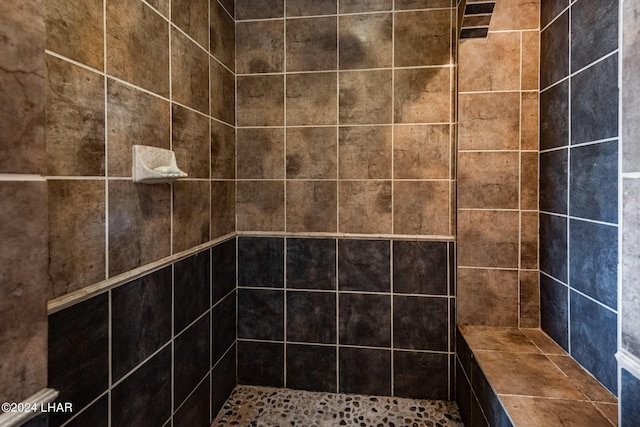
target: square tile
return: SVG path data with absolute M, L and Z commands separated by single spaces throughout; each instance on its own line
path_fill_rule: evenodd
M 569 377 L 574 386 L 584 393 L 588 398 L 594 402 L 599 402 L 611 404 L 616 404 L 618 400 L 615 395 L 608 390 L 590 373 L 583 367 L 572 357 L 560 349 L 562 355 L 548 355 L 549 359 L 562 371 Z
M 339 17 L 339 66 L 340 70 L 354 69 L 389 68 L 392 64 L 392 44 L 393 18 L 392 14 L 363 14 L 361 15 L 343 15 Z
M 519 153 L 515 152 L 463 152 L 458 154 L 458 208 L 508 209 L 516 209 L 520 207 L 519 192 L 520 180 L 520 162 Z
M 84 1 L 63 1 L 55 0 L 45 3 L 46 48 L 59 54 L 99 70 L 103 70 L 104 61 L 103 20 L 103 4 L 100 0 Z M 78 43 L 78 39 L 82 39 L 82 43 Z
M 211 238 L 214 239 L 236 231 L 236 185 L 234 181 L 211 181 L 211 195 L 212 205 L 217 208 L 211 210 Z
M 111 294 L 112 350 L 112 382 L 116 382 L 145 359 L 170 341 L 172 334 L 171 328 L 172 320 L 172 284 L 171 267 L 164 268 L 113 290 Z
M 337 73 L 303 73 L 301 74 L 287 74 L 286 79 L 286 125 L 329 125 L 337 123 Z
M 392 229 L 391 212 L 391 181 L 340 181 L 338 189 L 339 193 L 339 232 L 348 233 L 379 233 L 390 234 Z
M 240 74 L 280 72 L 284 71 L 284 21 L 280 20 L 270 21 L 260 21 L 238 22 L 236 25 L 236 54 L 237 58 L 236 67 L 236 72 Z
M 392 126 L 358 126 L 356 127 L 339 127 L 339 179 L 390 179 L 392 172 Z
M 337 133 L 334 127 L 295 127 L 286 129 L 286 178 L 291 179 L 337 179 Z
M 292 181 L 287 183 L 287 196 L 286 229 L 290 232 L 337 232 L 337 181 Z
M 212 312 L 212 330 L 211 353 L 211 362 L 215 365 L 234 343 L 236 339 L 237 323 L 237 312 L 236 308 L 237 302 L 236 294 L 234 291 L 214 306 Z
M 209 373 L 210 367 L 210 334 L 211 328 L 209 313 L 190 327 L 174 339 L 174 364 L 173 368 L 174 382 L 173 386 L 174 390 L 174 410 L 178 408 L 194 390 L 203 377 Z
M 500 399 L 504 402 L 505 406 L 514 422 L 529 426 L 540 426 L 540 427 L 565 423 L 569 420 L 577 425 L 610 425 L 608 421 L 591 402 L 586 402 L 518 396 L 501 396 Z
M 155 425 L 162 425 L 171 417 L 171 404 L 172 386 L 171 348 L 167 347 L 159 353 L 114 388 L 111 393 L 111 415 L 113 423 L 117 425 L 138 426 L 142 427 L 151 423 Z
M 394 395 L 397 396 L 418 399 L 429 399 L 448 400 L 449 396 L 448 391 L 449 387 L 448 362 L 448 355 L 444 354 L 428 353 L 422 353 L 402 351 L 394 351 Z
M 463 334 L 465 342 L 476 351 L 498 351 L 506 353 L 522 353 L 541 354 L 540 350 L 528 337 L 525 333 L 516 327 L 503 327 L 472 325 L 462 325 L 460 328 Z
M 107 79 L 107 122 L 109 123 L 108 164 L 108 176 L 124 176 L 128 177 L 132 175 L 132 145 L 136 144 L 169 149 L 171 140 L 171 110 L 169 102 L 153 96 L 110 79 Z M 178 163 L 182 168 L 182 162 Z
M 568 153 L 568 149 L 562 149 L 548 152 L 540 153 L 539 158 L 540 169 L 539 184 L 539 206 L 542 211 L 564 214 L 568 212 Z
M 103 181 L 88 181 L 80 180 L 66 181 L 47 180 L 48 218 L 48 249 L 49 253 L 48 268 L 50 279 L 51 295 L 55 298 L 105 279 L 105 185 Z M 16 194 L 14 189 L 11 194 Z
M 46 59 L 46 132 L 47 174 L 67 176 L 104 176 L 105 166 L 105 131 L 104 78 L 97 74 L 47 54 Z
M 448 299 L 441 298 L 394 296 L 393 301 L 393 347 L 397 349 L 405 349 L 447 351 L 449 335 Z
M 539 28 L 540 1 L 536 0 L 512 0 L 508 2 L 497 1 L 492 15 L 491 26 L 491 31 L 500 30 L 516 30 L 535 29 Z
M 570 294 L 570 335 L 571 355 L 613 393 L 617 393 L 618 388 L 617 379 L 617 362 L 615 356 L 617 349 L 617 314 L 584 297 L 573 290 Z
M 520 146 L 520 97 L 518 93 L 506 92 L 508 93 L 487 93 L 459 94 L 459 128 L 458 145 L 460 150 L 518 150 Z
M 568 278 L 568 245 L 567 228 L 568 226 L 566 218 L 553 215 L 540 214 L 540 270 L 545 273 L 556 278 L 561 281 L 566 283 Z
M 107 70 L 114 76 L 167 98 L 169 97 L 169 25 L 162 17 L 152 12 L 144 3 L 133 0 L 114 0 L 106 4 L 106 22 Z
M 48 325 L 48 379 L 47 384 L 59 391 L 59 399 L 74 403 L 79 408 L 84 407 L 108 388 L 109 380 L 109 332 L 108 317 L 109 303 L 107 294 L 102 294 L 50 315 Z M 60 414 L 62 423 L 72 414 Z
M 245 121 L 251 124 L 251 120 L 260 120 L 259 116 L 262 106 L 258 106 L 255 110 L 250 108 L 252 100 L 247 98 L 255 97 L 261 98 L 266 96 L 265 89 L 258 86 L 255 90 L 250 87 L 246 91 L 246 84 L 242 86 L 243 91 L 241 92 L 241 87 L 239 83 L 236 97 L 236 80 L 234 74 L 216 61 L 210 60 L 210 108 L 211 116 L 224 122 L 230 125 L 236 125 L 236 103 L 237 105 L 238 114 L 242 113 L 243 122 L 238 120 L 237 124 L 240 125 Z M 248 104 L 245 108 L 245 103 Z
M 284 340 L 284 292 L 280 291 L 247 289 L 238 289 L 238 328 L 237 337 L 243 339 L 278 340 Z
M 339 291 L 349 290 L 375 292 L 390 292 L 390 242 L 386 240 L 363 240 L 342 239 L 338 240 L 338 253 Z
M 253 128 L 249 129 L 237 129 L 237 175 L 239 179 L 284 179 L 284 162 L 285 150 L 284 129 L 262 128 Z
M 235 56 L 236 46 L 235 21 L 228 11 L 232 12 L 232 8 L 225 9 L 220 2 L 214 1 L 210 1 L 210 22 L 209 49 L 211 54 L 225 65 L 230 70 L 235 70 Z M 253 3 L 257 3 L 255 0 Z
M 452 143 L 449 125 L 395 125 L 394 130 L 394 179 L 448 179 L 452 171 L 450 170 Z
M 540 59 L 540 86 L 542 90 L 569 75 L 569 11 L 565 11 L 563 14 L 541 32 L 540 41 L 540 50 L 541 54 Z
M 175 263 L 173 271 L 174 325 L 174 334 L 178 333 L 209 309 L 211 305 L 210 300 L 210 285 L 211 277 L 210 254 L 210 250 L 205 250 Z
M 343 125 L 350 124 L 386 124 L 392 122 L 392 75 L 390 70 L 375 70 L 373 71 L 362 71 L 340 72 L 339 77 L 339 123 Z
M 387 350 L 363 349 L 357 348 L 339 347 L 339 393 L 351 393 L 387 396 L 391 394 L 391 352 Z
M 446 242 L 421 241 L 397 241 L 393 242 L 393 285 L 395 293 L 437 295 L 448 295 L 448 246 Z
M 459 78 L 459 91 L 486 91 L 519 90 L 521 77 L 520 60 L 520 32 L 500 32 L 496 33 L 490 32 L 486 38 L 468 39 L 460 43 Z M 494 22 L 492 18 L 491 27 L 492 31 Z
M 304 71 L 337 70 L 337 17 L 310 18 L 290 20 L 286 21 L 286 71 Z
M 169 185 L 152 186 L 135 184 L 131 181 L 109 181 L 109 276 L 111 277 L 148 263 L 170 255 L 171 189 Z
M 489 267 L 518 268 L 519 264 L 519 213 L 512 211 L 465 211 L 458 211 L 458 234 L 459 238 L 458 253 L 459 265 L 464 266 Z
M 618 2 L 609 0 L 605 3 L 588 0 L 574 4 L 571 9 L 571 72 L 577 71 L 618 48 L 618 25 L 619 19 Z
M 613 309 L 617 309 L 618 292 L 617 287 L 618 255 L 618 227 L 571 219 L 570 224 L 569 248 L 570 258 L 569 263 L 571 287 L 577 289 Z
M 284 75 L 270 75 L 264 76 L 256 75 L 254 76 L 238 76 L 237 81 L 237 126 L 276 126 L 284 124 Z
M 511 270 L 459 268 L 457 280 L 457 299 L 458 323 L 516 327 L 518 323 L 518 272 Z
M 173 252 L 175 253 L 195 247 L 208 241 L 210 234 L 210 222 L 211 218 L 209 212 L 210 183 L 205 181 L 181 181 L 173 184 Z
M 612 223 L 618 223 L 618 202 L 617 198 L 618 190 L 618 140 L 585 146 L 577 147 L 571 149 L 569 210 L 570 215 Z
M 394 183 L 394 233 L 400 234 L 415 235 L 447 236 L 451 234 L 449 213 L 451 208 L 451 191 L 449 182 L 435 181 L 402 181 Z
M 259 287 L 280 288 L 284 288 L 284 238 L 238 237 L 238 286 L 243 287 Z
M 286 318 L 287 342 L 301 342 L 331 344 L 336 343 L 336 300 L 335 293 L 304 292 L 296 291 L 287 291 L 286 298 Z
M 374 295 L 339 293 L 339 329 L 341 345 L 353 345 L 373 347 L 391 347 L 391 297 L 387 295 Z
M 394 89 L 394 123 L 443 123 L 451 121 L 451 80 L 449 67 L 441 68 L 411 69 L 403 69 L 395 70 Z
M 571 80 L 571 143 L 574 144 L 610 138 L 618 136 L 618 114 L 619 92 L 616 76 L 618 76 L 618 55 L 616 54 L 578 73 Z
M 575 400 L 584 400 L 584 395 L 569 382 L 561 371 L 548 360 L 546 356 L 538 354 L 512 353 L 506 359 L 501 352 L 475 352 L 476 358 L 482 370 L 492 381 L 492 385 L 498 394 L 509 394 Z
M 183 0 L 173 0 L 171 3 L 171 18 L 173 23 L 184 31 L 199 44 L 208 50 L 209 36 L 209 25 L 208 21 L 209 9 L 209 2 L 205 0 L 189 1 Z
M 287 375 L 287 380 L 286 387 L 299 390 L 317 391 L 335 393 L 337 389 L 337 361 L 336 352 L 337 350 L 335 346 L 318 346 L 287 344 L 287 359 L 286 363 Z
M 205 116 L 194 112 L 183 107 L 173 104 L 172 107 L 172 148 L 176 155 L 176 159 L 178 166 L 192 178 L 209 178 L 210 170 L 209 154 L 210 150 L 210 139 L 209 124 L 210 120 Z
M 394 14 L 394 64 L 397 67 L 451 64 L 452 59 L 451 44 L 451 9 L 398 12 Z
M 204 114 L 209 114 L 209 57 L 207 52 L 190 40 L 179 31 L 174 28 L 171 33 L 171 84 L 172 100 L 181 103 L 197 110 Z
M 284 221 L 285 208 L 284 195 L 284 181 L 245 181 L 237 183 L 237 227 L 238 231 L 283 231 L 285 226 Z
M 300 289 L 336 290 L 336 243 L 335 239 L 294 238 L 288 238 L 286 242 L 287 246 L 286 273 L 287 288 Z
M 238 384 L 249 385 L 257 385 L 273 387 L 284 387 L 284 344 L 278 343 L 273 343 L 251 342 L 240 341 L 238 344 L 238 364 L 237 368 L 238 376 Z
M 564 81 L 540 93 L 540 148 L 544 150 L 569 145 L 569 81 Z

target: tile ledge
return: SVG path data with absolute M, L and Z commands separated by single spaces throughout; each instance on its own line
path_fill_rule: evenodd
M 621 348 L 615 355 L 620 367 L 626 370 L 640 380 L 640 359 L 627 351 Z
M 59 395 L 58 391 L 49 388 L 45 388 L 34 394 L 18 404 L 35 405 L 39 410 L 34 411 L 10 412 L 6 412 L 0 415 L 0 427 L 16 427 L 20 426 L 43 413 L 48 412 L 40 410 L 46 405 L 54 401 Z
M 161 269 L 169 265 L 202 251 L 236 237 L 237 233 L 233 232 L 192 248 L 150 263 L 86 287 L 56 298 L 49 300 L 47 309 L 49 315 L 86 300 L 148 274 Z
M 622 177 L 625 179 L 640 179 L 640 172 L 625 172 L 627 173 L 622 173 Z

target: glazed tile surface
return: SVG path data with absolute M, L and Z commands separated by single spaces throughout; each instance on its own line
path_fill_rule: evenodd
M 375 426 L 456 427 L 463 427 L 456 403 L 433 400 L 418 400 L 402 398 L 313 392 L 264 387 L 238 386 L 221 409 L 212 426 L 241 426 L 274 427 L 294 426 L 307 427 L 358 426 L 365 427 Z

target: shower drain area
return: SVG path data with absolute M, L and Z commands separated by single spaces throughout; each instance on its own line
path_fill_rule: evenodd
M 457 405 L 453 402 L 438 400 L 420 400 L 403 398 L 301 391 L 288 389 L 250 386 L 237 386 L 214 421 L 211 427 L 228 426 L 283 427 L 323 427 L 346 426 L 373 427 L 463 427 Z

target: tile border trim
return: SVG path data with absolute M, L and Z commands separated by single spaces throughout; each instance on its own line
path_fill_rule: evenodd
M 0 427 L 17 427 L 38 416 L 47 412 L 37 411 L 7 412 L 0 414 Z M 50 388 L 45 388 L 27 398 L 22 402 L 17 404 L 37 405 L 37 408 L 41 408 L 46 405 L 54 401 L 58 397 L 59 392 Z
M 621 348 L 615 355 L 618 362 L 619 368 L 623 368 L 634 376 L 635 378 L 640 379 L 640 359 L 627 351 Z
M 47 308 L 48 315 L 52 314 L 96 296 L 153 272 L 154 272 L 197 253 L 211 248 L 227 241 L 235 238 L 237 234 L 233 232 L 218 238 L 192 248 L 164 258 L 96 283 L 92 285 L 48 301 Z

